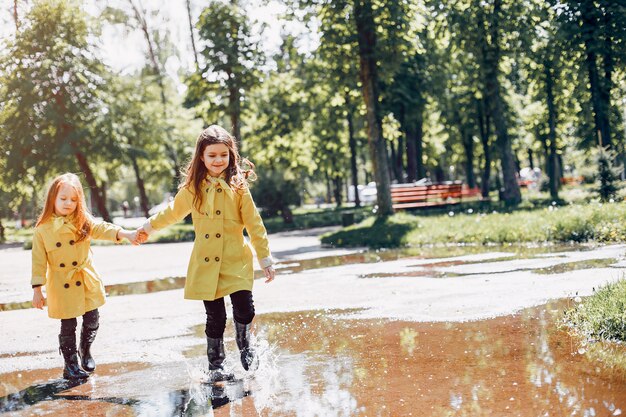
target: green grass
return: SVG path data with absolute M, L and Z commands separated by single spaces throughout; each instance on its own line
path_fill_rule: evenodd
M 573 308 L 567 311 L 565 315 L 565 323 L 573 329 L 576 334 L 589 341 L 606 341 L 626 343 L 626 280 L 622 279 L 599 289 L 591 296 L 584 299 Z
M 334 233 L 325 234 L 322 238 L 323 243 L 339 247 L 355 247 L 388 248 L 434 244 L 505 244 L 527 242 L 552 242 L 561 243 L 594 241 L 603 243 L 622 242 L 626 241 L 626 203 L 614 203 L 608 204 L 591 203 L 587 204 L 571 204 L 566 206 L 528 207 L 511 212 L 481 212 L 471 209 L 463 211 L 451 211 L 447 214 L 423 215 L 401 212 L 384 219 L 367 218 L 362 222 Z
M 571 309 L 566 311 L 562 325 L 568 329 L 570 333 L 580 339 L 579 353 L 585 354 L 592 362 L 602 363 L 606 369 L 626 377 L 626 280 L 622 279 L 601 288 L 591 296 L 584 299 Z

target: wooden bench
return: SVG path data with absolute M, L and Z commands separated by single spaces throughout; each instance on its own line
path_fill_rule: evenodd
M 567 177 L 561 177 L 561 183 L 564 185 L 579 185 L 583 182 L 583 178 L 582 176 L 572 177 L 574 176 L 571 176 Z
M 391 185 L 391 196 L 394 209 L 403 209 L 427 207 L 445 206 L 459 203 L 463 197 L 463 185 L 459 182 L 427 185 L 403 184 L 395 184 Z

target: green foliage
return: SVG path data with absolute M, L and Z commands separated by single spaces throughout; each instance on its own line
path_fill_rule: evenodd
M 104 67 L 93 55 L 87 40 L 91 32 L 86 15 L 75 1 L 48 0 L 36 2 L 23 21 L 19 32 L 0 61 L 0 96 L 2 100 L 0 111 L 0 128 L 3 132 L 0 149 L 7 159 L 3 176 L 18 183 L 27 174 L 42 180 L 52 171 L 78 170 L 74 153 L 78 150 L 86 154 L 103 155 L 108 147 L 108 138 L 97 136 L 92 128 L 101 110 L 100 92 L 104 89 L 103 81 Z
M 622 279 L 616 282 L 610 283 L 599 289 L 591 296 L 585 299 L 566 312 L 564 320 L 573 332 L 589 341 L 613 341 L 626 342 L 626 280 Z
M 197 26 L 201 38 L 206 42 L 201 52 L 205 64 L 187 79 L 186 105 L 197 109 L 198 115 L 204 119 L 207 124 L 211 124 L 235 113 L 239 114 L 242 101 L 240 95 L 259 82 L 259 73 L 257 68 L 262 65 L 265 59 L 261 51 L 259 41 L 252 38 L 251 22 L 244 9 L 235 3 L 212 2 L 201 13 Z
M 597 161 L 598 170 L 597 175 L 597 191 L 600 197 L 601 201 L 608 201 L 615 198 L 619 188 L 618 184 L 619 180 L 619 176 L 623 168 L 614 166 L 615 153 L 605 148 L 599 148 L 596 161 Z
M 285 212 L 289 210 L 290 205 L 300 205 L 300 197 L 298 191 L 298 185 L 296 181 L 286 179 L 281 172 L 276 172 L 262 171 L 258 176 L 251 189 L 256 204 L 263 209 L 264 216 L 271 217 L 286 214 Z

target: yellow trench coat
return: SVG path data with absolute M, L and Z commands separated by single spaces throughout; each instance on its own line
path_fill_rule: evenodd
M 245 241 L 243 234 L 244 226 L 247 231 L 262 268 L 271 265 L 272 261 L 266 230 L 248 188 L 241 190 L 232 190 L 225 181 L 214 178 L 205 180 L 200 191 L 204 193 L 203 207 L 199 211 L 193 203 L 194 192 L 187 187 L 181 188 L 167 208 L 151 217 L 144 225 L 144 229 L 149 233 L 180 221 L 191 212 L 195 235 L 195 239 L 188 267 L 184 295 L 185 299 L 204 300 L 215 300 L 241 290 L 253 290 L 253 258 L 250 244 Z
M 57 319 L 65 319 L 74 318 L 101 306 L 105 303 L 105 293 L 104 286 L 92 263 L 90 244 L 91 239 L 99 239 L 119 242 L 116 237 L 121 227 L 105 222 L 98 222 L 93 224 L 90 236 L 80 242 L 76 242 L 77 236 L 67 223 L 55 231 L 52 220 L 36 227 L 34 231 L 32 251 L 32 272 L 31 285 L 46 285 L 48 312 L 49 317 Z

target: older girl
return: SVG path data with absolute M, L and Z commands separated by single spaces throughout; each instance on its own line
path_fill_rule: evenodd
M 249 245 L 244 238 L 242 230 L 246 229 L 266 277 L 266 283 L 274 280 L 274 271 L 266 231 L 248 188 L 247 179 L 252 170 L 242 171 L 236 143 L 229 133 L 219 126 L 211 125 L 199 135 L 192 158 L 185 171 L 186 177 L 173 201 L 167 208 L 151 217 L 140 230 L 139 241 L 145 241 L 149 233 L 180 221 L 191 212 L 195 233 L 195 240 L 189 263 L 184 295 L 186 299 L 203 300 L 207 316 L 205 329 L 209 367 L 209 380 L 213 382 L 231 379 L 234 375 L 224 371 L 223 364 L 225 357 L 223 338 L 226 321 L 224 297 L 229 295 L 232 302 L 237 345 L 240 351 L 241 363 L 246 370 L 253 366 L 254 352 L 250 345 L 250 326 L 255 314 L 252 295 L 253 279 L 253 256 Z
M 91 239 L 103 239 L 118 242 L 124 238 L 134 242 L 136 238 L 136 232 L 124 231 L 119 227 L 109 223 L 95 221 L 86 208 L 83 188 L 78 177 L 70 172 L 55 178 L 48 190 L 43 211 L 38 220 L 34 231 L 32 251 L 32 277 L 31 282 L 34 293 L 32 302 L 34 307 L 43 309 L 45 299 L 41 287 L 46 286 L 49 318 L 61 319 L 61 331 L 59 337 L 60 350 L 65 362 L 63 376 L 68 379 L 87 378 L 95 369 L 95 363 L 90 352 L 90 348 L 95 339 L 99 324 L 99 315 L 98 308 L 105 303 L 105 293 L 103 284 L 92 264 L 90 245 Z M 77 353 L 76 340 L 77 316 L 83 316 L 80 345 Z

